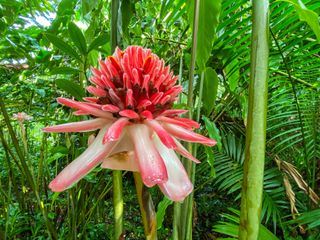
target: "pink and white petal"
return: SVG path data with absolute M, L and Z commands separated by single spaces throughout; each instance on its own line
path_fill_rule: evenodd
M 128 118 L 123 117 L 118 119 L 111 125 L 111 126 L 107 131 L 103 139 L 103 143 L 109 142 L 112 141 L 117 141 L 120 137 L 123 130 L 125 126 L 129 125 L 130 123 Z
M 91 114 L 85 111 L 79 110 L 76 111 L 72 113 L 72 114 L 76 116 L 89 115 Z
M 184 114 L 188 112 L 188 110 L 182 109 L 168 109 L 170 110 L 166 110 L 159 115 L 164 116 L 172 116 Z
M 89 103 L 82 102 L 78 102 L 73 100 L 60 97 L 58 99 L 57 97 L 57 102 L 66 106 L 77 109 L 81 110 L 95 116 L 103 118 L 112 119 L 113 119 L 113 117 L 111 113 L 105 112 L 94 107 L 89 105 Z
M 151 112 L 147 110 L 145 110 L 139 114 L 141 115 L 141 116 L 147 119 L 153 119 L 153 116 Z
M 200 124 L 197 122 L 191 119 L 185 118 L 176 117 L 174 118 L 177 122 L 178 121 L 182 122 L 188 125 L 193 128 L 197 128 L 196 129 L 200 128 Z
M 158 122 L 159 121 L 153 120 L 146 120 L 145 123 L 154 130 L 162 142 L 165 146 L 171 149 L 175 149 L 177 146 L 174 140 L 171 136 Z
M 102 106 L 102 110 L 105 111 L 111 112 L 112 113 L 116 113 L 120 111 L 120 108 L 114 105 L 110 104 L 106 104 Z
M 177 202 L 182 201 L 192 192 L 193 186 L 182 164 L 173 150 L 168 148 L 162 144 L 161 140 L 156 136 L 154 136 L 153 141 L 164 162 L 167 169 L 168 175 L 168 179 L 166 182 L 158 184 L 162 192 L 170 199 Z
M 107 119 L 99 118 L 95 118 L 97 119 L 93 119 L 84 121 L 76 122 L 61 124 L 59 125 L 46 127 L 42 129 L 45 132 L 84 132 L 93 131 L 101 128 L 110 123 L 111 123 L 111 121 Z
M 185 122 L 179 121 L 174 118 L 170 117 L 160 116 L 156 118 L 158 120 L 165 123 L 170 123 L 178 125 L 187 129 L 191 129 L 190 130 L 192 129 L 192 126 L 191 126 Z
M 186 149 L 184 147 L 178 140 L 174 138 L 175 142 L 177 146 L 178 147 L 174 150 L 184 157 L 198 164 L 199 163 L 201 162 L 196 158 Z
M 140 117 L 135 111 L 128 109 L 126 109 L 119 112 L 120 117 L 121 116 L 126 117 L 130 119 L 136 119 Z
M 61 171 L 58 175 L 49 185 L 50 189 L 55 192 L 60 192 L 65 190 L 69 188 L 81 179 L 86 175 L 94 168 L 103 161 L 104 158 L 109 155 L 114 148 L 118 142 L 111 142 L 105 145 L 102 144 L 102 140 L 104 135 L 106 131 L 110 125 L 108 125 L 102 129 L 101 129 L 99 133 L 92 144 L 77 158 L 71 162 L 68 166 Z
M 138 161 L 139 170 L 143 181 L 146 186 L 151 187 L 157 184 L 163 183 L 167 181 L 168 177 L 166 167 L 162 158 L 157 150 L 154 145 L 150 136 L 150 131 L 148 127 L 144 124 L 135 124 L 129 127 L 128 126 L 128 131 L 131 137 L 134 144 L 135 156 Z
M 174 124 L 165 123 L 164 125 L 163 123 L 164 128 L 171 134 L 177 138 L 185 141 L 192 142 L 200 143 L 209 146 L 214 146 L 216 143 L 216 141 L 212 139 L 207 138 L 203 136 L 192 131 L 186 129 L 182 127 L 178 126 Z

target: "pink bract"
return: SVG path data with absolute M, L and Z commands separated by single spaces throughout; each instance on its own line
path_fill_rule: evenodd
M 86 175 L 95 167 L 99 165 L 104 168 L 134 171 L 140 172 L 144 184 L 149 187 L 158 185 L 163 193 L 169 198 L 175 201 L 181 201 L 192 191 L 193 187 L 185 170 L 175 152 L 193 161 L 198 162 L 182 145 L 177 139 L 185 141 L 200 143 L 209 146 L 215 145 L 216 141 L 193 132 L 192 129 L 199 128 L 199 124 L 192 120 L 180 117 L 188 111 L 181 109 L 171 109 L 176 98 L 183 90 L 181 86 L 176 84 L 178 77 L 174 75 L 169 66 L 165 65 L 164 61 L 147 49 L 137 46 L 130 46 L 124 51 L 117 48 L 114 55 L 99 61 L 100 69 L 92 68 L 93 76 L 89 79 L 93 85 L 86 88 L 94 97 L 85 97 L 83 102 L 62 98 L 56 99 L 59 103 L 76 110 L 74 115 L 90 115 L 93 119 L 79 122 L 63 124 L 44 128 L 44 132 L 83 132 L 99 130 L 97 137 L 90 136 L 88 149 L 65 168 L 49 185 L 52 191 L 62 191 L 70 187 Z

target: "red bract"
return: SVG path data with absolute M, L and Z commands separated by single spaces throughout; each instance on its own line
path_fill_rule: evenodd
M 136 46 L 130 46 L 122 52 L 118 47 L 113 55 L 99 62 L 100 69 L 92 68 L 93 76 L 89 79 L 94 85 L 87 88 L 88 92 L 96 96 L 84 98 L 84 102 L 79 102 L 61 97 L 56 100 L 61 104 L 76 109 L 75 115 L 90 115 L 94 119 L 44 128 L 44 132 L 83 132 L 100 130 L 94 140 L 90 139 L 90 144 L 86 151 L 66 167 L 49 185 L 52 191 L 62 191 L 70 187 L 101 163 L 101 167 L 120 170 L 139 171 L 146 186 L 151 187 L 158 184 L 164 194 L 174 201 L 181 201 L 192 191 L 193 187 L 184 168 L 175 152 L 193 161 L 198 162 L 180 143 L 177 139 L 192 142 L 196 142 L 210 146 L 216 145 L 216 141 L 207 138 L 192 131 L 193 128 L 198 128 L 199 124 L 192 120 L 180 117 L 187 110 L 171 109 L 174 101 L 182 90 L 181 86 L 176 84 L 177 78 L 157 55 L 153 54 L 151 50 Z

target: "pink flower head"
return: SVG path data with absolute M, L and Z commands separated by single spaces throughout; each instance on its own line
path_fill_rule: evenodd
M 24 112 L 18 112 L 20 113 L 13 114 L 13 119 L 16 119 L 18 121 L 22 123 L 22 122 L 32 120 L 33 118 L 33 117 L 28 115 Z
M 84 98 L 84 102 L 79 102 L 61 97 L 56 100 L 61 104 L 76 109 L 74 115 L 91 115 L 93 119 L 85 121 L 63 124 L 44 128 L 44 132 L 83 132 L 99 130 L 98 135 L 94 138 L 90 137 L 88 148 L 76 159 L 67 166 L 49 185 L 52 191 L 62 191 L 70 187 L 98 165 L 105 168 L 140 172 L 144 184 L 149 187 L 158 185 L 163 193 L 175 201 L 181 201 L 192 191 L 193 187 L 184 168 L 175 152 L 195 162 L 198 162 L 182 145 L 178 140 L 201 143 L 210 146 L 216 145 L 216 141 L 207 138 L 192 131 L 193 128 L 199 128 L 199 124 L 192 120 L 180 117 L 187 110 L 171 109 L 178 95 L 182 91 L 182 87 L 176 84 L 177 78 L 170 69 L 157 55 L 153 54 L 151 50 L 136 46 L 130 46 L 122 52 L 118 47 L 113 55 L 99 62 L 99 69 L 92 68 L 93 75 L 90 79 L 93 85 L 86 88 L 94 97 Z

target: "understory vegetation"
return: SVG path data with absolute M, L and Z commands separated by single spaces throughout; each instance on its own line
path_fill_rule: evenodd
M 97 67 L 99 59 L 112 55 L 112 31 L 116 31 L 118 46 L 123 49 L 130 45 L 139 45 L 150 49 L 170 65 L 184 89 L 174 108 L 188 109 L 188 86 L 192 62 L 194 1 L 176 0 L 149 1 L 119 0 L 117 10 L 112 9 L 111 1 L 95 0 L 43 0 L 39 1 L 1 0 L 0 5 L 0 147 L 0 239 L 114 239 L 114 219 L 112 170 L 97 168 L 71 188 L 61 193 L 54 193 L 47 187 L 51 180 L 69 163 L 84 151 L 88 144 L 89 133 L 67 133 L 49 134 L 41 131 L 46 126 L 84 120 L 84 116 L 75 116 L 70 109 L 57 104 L 56 98 L 62 96 L 79 100 L 90 95 L 86 90 L 91 75 L 90 68 Z M 269 0 L 269 47 L 268 100 L 264 180 L 259 239 L 320 239 L 320 210 L 319 206 L 320 182 L 320 28 L 319 24 L 320 2 L 316 0 Z M 195 166 L 195 174 L 192 229 L 193 239 L 238 239 L 238 234 L 248 112 L 252 33 L 252 1 L 210 0 L 200 0 L 198 40 L 193 89 L 193 119 L 198 120 L 201 126 L 198 132 L 218 141 L 215 147 L 197 146 L 192 150 L 201 163 Z M 122 171 L 124 211 L 122 239 L 144 239 L 145 235 L 132 172 Z M 158 239 L 172 239 L 175 210 L 174 203 L 163 195 L 158 188 L 149 188 L 156 211 Z M 30 118 L 20 122 L 14 114 L 25 112 Z M 117 22 L 112 20 L 116 12 Z

